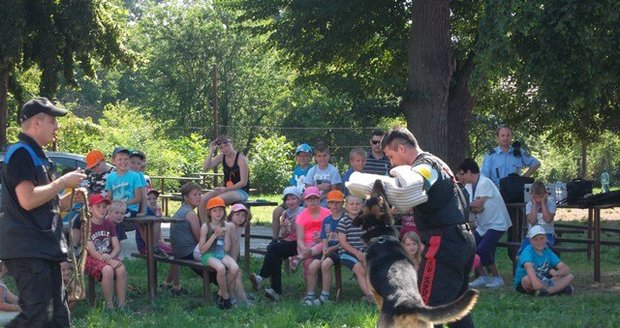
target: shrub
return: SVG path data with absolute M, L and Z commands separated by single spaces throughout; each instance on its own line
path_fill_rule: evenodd
M 274 136 L 267 138 L 257 137 L 252 148 L 254 150 L 249 154 L 250 178 L 250 186 L 257 189 L 261 193 L 278 193 L 288 184 L 288 180 L 292 174 L 294 146 L 282 136 Z

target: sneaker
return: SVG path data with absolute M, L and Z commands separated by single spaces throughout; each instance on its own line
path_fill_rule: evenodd
M 252 286 L 253 290 L 256 291 L 260 290 L 262 285 L 263 279 L 261 276 L 254 273 L 251 273 L 250 275 L 250 279 Z
M 154 247 L 153 251 L 154 255 L 167 258 L 168 256 L 168 254 L 167 254 L 158 247 Z
M 499 288 L 504 286 L 504 282 L 502 278 L 503 277 L 498 276 L 496 277 L 494 276 L 489 279 L 489 280 L 484 286 L 488 288 Z
M 474 288 L 484 286 L 488 283 L 490 282 L 491 277 L 489 276 L 480 276 L 468 284 L 470 288 Z
M 280 297 L 278 293 L 274 290 L 271 288 L 267 288 L 264 292 L 265 297 L 275 302 L 279 301 Z
M 300 261 L 299 257 L 296 256 L 291 259 L 290 259 L 289 263 L 291 272 L 294 273 L 297 271 Z
M 310 306 L 318 306 L 323 304 L 323 301 L 319 298 L 315 298 L 311 296 L 306 296 L 304 300 L 302 302 L 303 305 Z
M 571 285 L 569 285 L 566 287 L 561 291 L 557 294 L 569 295 L 571 295 L 573 294 L 575 290 L 573 286 Z

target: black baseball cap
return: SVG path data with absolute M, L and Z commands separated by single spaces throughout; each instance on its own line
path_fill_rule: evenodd
M 26 103 L 24 105 L 21 109 L 19 118 L 21 123 L 22 123 L 36 115 L 40 113 L 44 113 L 54 117 L 58 117 L 66 115 L 67 111 L 63 109 L 58 108 L 45 97 L 39 97 L 32 99 Z
M 112 157 L 113 159 L 117 154 L 122 152 L 123 153 L 127 153 L 125 154 L 130 155 L 131 153 L 128 148 L 122 147 L 117 147 L 113 150 Z
M 131 150 L 130 155 L 130 157 L 138 157 L 142 160 L 146 159 L 146 157 L 144 153 L 138 150 Z

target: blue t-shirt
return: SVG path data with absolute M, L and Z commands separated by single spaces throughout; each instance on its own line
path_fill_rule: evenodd
M 309 171 L 309 170 L 314 166 L 310 164 L 304 169 L 303 169 L 298 165 L 296 165 L 293 171 L 293 174 L 289 181 L 289 185 L 291 186 L 295 186 L 303 190 L 305 186 L 304 184 L 305 178 Z
M 122 200 L 126 201 L 135 198 L 136 189 L 141 188 L 143 185 L 139 174 L 132 171 L 127 171 L 123 176 L 119 175 L 118 172 L 114 172 L 108 175 L 105 188 L 107 192 L 110 192 L 113 200 Z M 139 209 L 139 203 L 127 205 L 127 209 L 137 212 Z
M 527 245 L 522 252 L 515 272 L 514 285 L 515 289 L 519 285 L 521 281 L 527 274 L 524 264 L 528 262 L 532 263 L 536 276 L 542 281 L 544 277 L 548 274 L 550 269 L 556 267 L 560 260 L 549 248 L 545 248 L 542 254 L 538 254 L 531 245 Z
M 536 158 L 525 153 L 523 150 L 520 156 L 514 156 L 514 149 L 511 147 L 506 153 L 502 151 L 500 147 L 498 146 L 490 153 L 484 157 L 482 166 L 480 172 L 485 176 L 489 178 L 499 187 L 499 180 L 513 173 L 520 175 L 523 167 L 531 167 L 540 163 Z
M 323 240 L 327 240 L 328 247 L 334 246 L 338 244 L 337 228 L 341 218 L 344 217 L 344 212 L 336 221 L 331 214 L 323 220 L 321 228 L 320 237 Z

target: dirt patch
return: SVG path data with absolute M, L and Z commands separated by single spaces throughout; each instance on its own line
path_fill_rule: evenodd
M 586 221 L 588 217 L 588 209 L 569 209 L 561 208 L 556 210 L 556 215 L 555 220 L 568 221 Z M 601 220 L 612 221 L 620 221 L 620 208 L 613 208 L 611 209 L 607 209 L 601 210 Z

